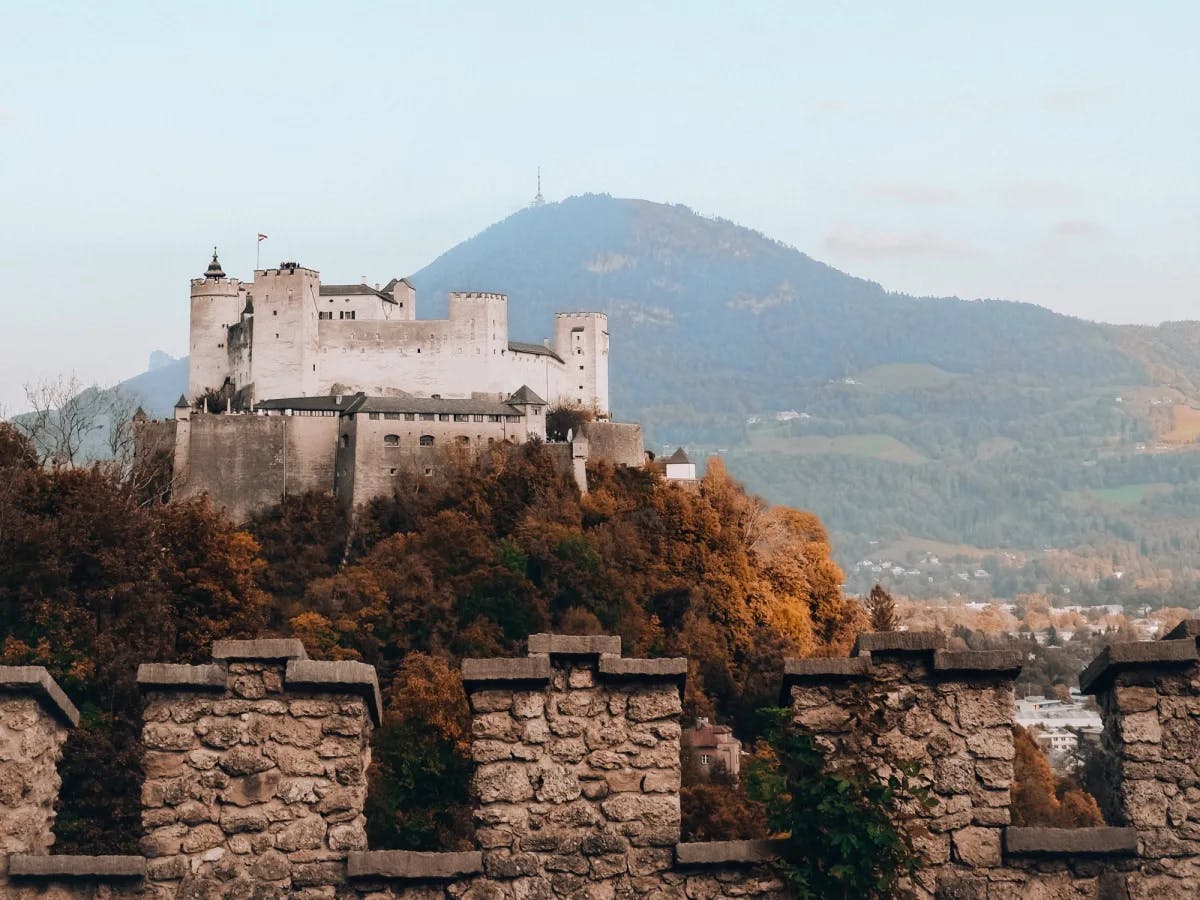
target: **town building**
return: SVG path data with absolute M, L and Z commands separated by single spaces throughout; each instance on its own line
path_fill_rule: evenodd
M 698 717 L 695 727 L 683 730 L 681 739 L 684 746 L 690 748 L 694 762 L 704 777 L 709 777 L 716 771 L 722 770 L 735 780 L 740 775 L 741 741 L 736 738 L 729 726 L 711 724 L 708 718 Z

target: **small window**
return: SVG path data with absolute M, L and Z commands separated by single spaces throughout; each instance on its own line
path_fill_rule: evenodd
M 708 766 L 710 762 L 710 757 L 706 754 L 702 754 L 700 757 L 700 762 L 702 766 Z
M 431 477 L 434 473 L 433 467 L 426 466 L 424 470 L 425 477 Z
M 420 413 L 420 421 L 436 421 L 436 415 L 432 413 Z
M 472 416 L 472 421 L 477 423 L 485 421 L 485 416 L 481 414 L 476 414 Z
M 585 367 L 582 365 L 580 365 L 579 368 L 580 371 L 584 371 Z
M 340 438 L 340 443 L 342 448 L 346 448 L 349 447 L 350 440 L 348 434 L 342 434 Z
M 319 311 L 319 320 L 332 320 L 332 311 Z
M 397 468 L 393 467 L 389 469 L 389 475 L 391 476 L 395 476 L 399 473 L 398 472 Z
M 387 434 L 384 438 L 384 447 L 398 447 L 400 444 L 400 439 L 399 435 L 393 434 Z
M 378 420 L 380 417 L 380 413 L 376 412 L 370 412 L 367 417 L 371 420 Z
M 459 435 L 456 439 L 459 444 L 464 445 L 469 445 L 470 441 L 470 437 L 467 435 Z
M 416 414 L 409 412 L 404 414 L 404 421 L 414 421 L 416 418 Z
M 278 311 L 276 310 L 272 310 L 273 316 L 277 316 L 278 315 Z
M 488 421 L 495 423 L 503 421 L 501 415 L 488 415 Z
M 470 416 L 466 414 L 454 414 L 453 421 L 458 422 L 466 422 L 470 421 Z
M 439 421 L 451 421 L 451 414 L 443 413 L 438 415 Z
M 399 420 L 401 416 L 399 412 L 385 412 L 384 415 L 384 419 L 391 420 Z
M 420 446 L 433 446 L 435 442 L 434 436 L 426 434 L 420 437 Z

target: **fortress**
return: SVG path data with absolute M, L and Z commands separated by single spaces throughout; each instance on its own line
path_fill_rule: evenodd
M 137 675 L 144 696 L 142 826 L 138 856 L 84 856 L 52 854 L 57 759 L 78 711 L 44 669 L 0 666 L 0 897 L 28 900 L 303 898 L 330 900 L 711 900 L 789 897 L 789 890 L 771 862 L 789 850 L 785 841 L 680 842 L 680 720 L 687 659 L 626 659 L 618 637 L 531 634 L 525 658 L 463 660 L 462 677 L 472 713 L 475 850 L 419 853 L 367 847 L 364 813 L 372 732 L 382 713 L 374 668 L 360 662 L 313 661 L 296 640 L 217 641 L 206 665 L 142 664 Z M 1021 663 L 1019 651 L 948 651 L 933 633 L 864 633 L 849 658 L 782 660 L 781 699 L 795 723 L 825 746 L 852 745 L 861 758 L 913 760 L 932 802 L 907 821 L 923 865 L 899 896 L 935 900 L 1195 900 L 1200 891 L 1200 622 L 1190 619 L 1160 641 L 1111 644 L 1082 674 L 1081 687 L 1096 698 L 1104 719 L 1103 746 L 1112 770 L 1111 826 L 1077 829 L 1013 827 L 1013 683 Z M 851 727 L 859 715 L 876 723 L 868 730 Z
M 255 272 L 252 283 L 226 276 L 215 251 L 206 272 L 190 284 L 190 352 L 188 391 L 177 404 L 173 421 L 151 422 L 140 416 L 137 430 L 140 452 L 165 447 L 172 461 L 174 495 L 184 497 L 205 493 L 238 521 L 287 495 L 312 490 L 330 492 L 350 507 L 391 492 L 398 474 L 434 475 L 448 448 L 475 453 L 492 444 L 547 439 L 545 412 L 555 406 L 579 407 L 594 416 L 569 442 L 551 446 L 556 462 L 586 491 L 586 462 L 600 460 L 639 467 L 645 460 L 640 426 L 610 422 L 608 317 L 599 312 L 564 312 L 555 315 L 554 338 L 539 344 L 511 341 L 508 330 L 508 298 L 501 293 L 451 292 L 447 320 L 417 320 L 415 290 L 405 279 L 393 279 L 383 286 L 321 284 L 319 272 L 293 263 Z
M 569 404 L 592 409 L 601 420 L 609 416 L 609 340 L 607 316 L 594 312 L 556 314 L 554 340 L 534 345 L 509 340 L 506 295 L 494 293 L 456 292 L 449 295 L 449 319 L 417 320 L 415 291 L 407 281 L 394 278 L 384 286 L 321 284 L 318 271 L 290 263 L 255 272 L 250 284 L 226 276 L 215 253 L 203 277 L 191 280 L 190 353 L 188 399 L 194 401 L 229 384 L 249 407 L 266 400 L 354 394 L 504 400 L 524 385 L 552 405 Z

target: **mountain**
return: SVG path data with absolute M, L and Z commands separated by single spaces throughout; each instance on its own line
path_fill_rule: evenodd
M 878 579 L 904 592 L 980 596 L 1042 589 L 1122 597 L 1195 593 L 1200 574 L 1193 562 L 1200 540 L 1200 455 L 1191 452 L 1200 433 L 1200 326 L 1185 322 L 1153 328 L 1116 327 L 1072 318 L 1023 302 L 908 297 L 836 270 L 758 232 L 678 206 L 588 195 L 520 211 L 450 250 L 413 276 L 422 315 L 443 315 L 446 290 L 495 289 L 510 295 L 510 327 L 515 338 L 544 337 L 556 309 L 602 309 L 610 315 L 612 402 L 616 416 L 645 423 L 651 447 L 684 445 L 700 454 L 722 451 L 731 470 L 768 499 L 812 509 L 830 526 L 852 589 L 862 590 Z
M 1075 595 L 1133 598 L 1146 593 L 1200 596 L 1200 455 L 1192 452 L 1200 432 L 1200 324 L 1174 323 L 1154 328 L 1104 325 L 1069 317 L 1023 302 L 910 297 L 848 275 L 758 232 L 677 206 L 591 194 L 520 211 L 451 249 L 412 276 L 421 318 L 443 316 L 450 290 L 494 290 L 508 293 L 511 336 L 536 341 L 549 335 L 556 310 L 598 308 L 610 314 L 612 406 L 617 417 L 645 423 L 651 447 L 686 445 L 694 455 L 722 452 L 730 469 L 768 499 L 813 510 L 830 526 L 852 590 L 879 580 L 909 594 L 1009 595 L 1028 590 L 1074 590 Z M 156 413 L 166 412 L 186 383 L 186 363 L 178 360 L 123 384 Z

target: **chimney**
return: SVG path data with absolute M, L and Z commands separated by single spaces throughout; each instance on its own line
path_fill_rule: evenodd
M 368 284 L 368 279 L 366 275 L 365 274 L 361 276 L 361 284 L 365 286 Z

